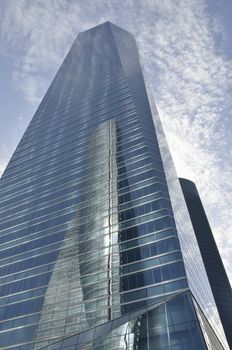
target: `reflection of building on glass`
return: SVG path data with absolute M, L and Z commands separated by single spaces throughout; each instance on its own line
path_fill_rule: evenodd
M 119 309 L 119 271 L 118 240 L 117 187 L 116 141 L 116 121 L 112 119 L 99 125 L 94 132 L 89 144 L 88 170 L 88 174 L 86 178 L 86 185 L 87 191 L 83 190 L 82 201 L 80 208 L 81 215 L 79 233 L 78 231 L 79 243 L 78 251 L 80 266 L 81 286 L 83 293 L 83 298 L 85 311 L 85 315 L 89 327 L 108 321 L 118 315 Z
M 0 316 L 0 350 L 34 350 L 43 348 L 49 350 L 65 350 L 162 349 L 215 350 L 228 348 L 223 330 L 189 215 L 156 109 L 142 71 L 135 41 L 131 34 L 108 22 L 80 34 L 74 43 L 41 103 L 1 179 L 0 228 L 2 232 L 0 239 Z
M 58 337 L 62 333 L 79 332 L 85 329 L 108 321 L 120 315 L 119 274 L 119 266 L 117 222 L 118 218 L 117 207 L 117 176 L 116 153 L 116 123 L 113 119 L 99 125 L 93 133 L 88 146 L 88 174 L 86 178 L 86 185 L 82 190 L 81 201 L 77 211 L 77 217 L 73 220 L 72 228 L 67 231 L 46 292 L 39 324 L 37 330 L 36 339 L 43 337 L 45 331 L 49 333 L 49 329 L 54 328 L 52 335 Z M 56 322 L 65 307 L 68 316 L 60 322 Z M 37 342 L 34 347 L 41 347 L 41 343 Z M 51 306 L 53 311 L 51 316 Z M 77 312 L 76 316 L 71 316 Z

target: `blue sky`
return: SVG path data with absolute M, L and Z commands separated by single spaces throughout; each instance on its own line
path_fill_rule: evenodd
M 231 281 L 232 277 L 231 187 L 231 161 L 232 101 L 231 97 L 232 87 L 232 0 L 85 0 L 0 0 L 0 75 L 1 117 L 0 138 L 0 173 L 2 173 L 40 101 L 76 36 L 80 32 L 105 21 L 109 20 L 134 34 L 138 43 L 142 59 L 154 96 L 179 176 L 189 178 L 196 182 L 209 218 L 218 245 Z

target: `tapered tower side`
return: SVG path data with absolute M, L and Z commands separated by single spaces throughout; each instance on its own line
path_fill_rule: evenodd
M 227 340 L 232 349 L 232 295 L 231 286 L 227 275 L 210 226 L 199 194 L 196 185 L 191 181 L 186 179 L 180 178 L 180 183 L 188 209 L 194 230 L 205 266 L 207 274 L 221 320 Z

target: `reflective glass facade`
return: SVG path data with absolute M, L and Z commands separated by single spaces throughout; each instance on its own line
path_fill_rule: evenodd
M 67 337 L 106 323 L 172 295 L 192 287 L 194 296 L 205 314 L 209 313 L 207 300 L 215 306 L 209 285 L 204 281 L 204 291 L 200 283 L 206 276 L 200 255 L 189 259 L 192 227 L 183 199 L 173 195 L 174 181 L 179 181 L 174 173 L 172 181 L 168 173 L 173 164 L 167 153 L 163 152 L 166 142 L 157 121 L 158 117 L 154 109 L 155 129 L 135 42 L 130 34 L 108 22 L 83 33 L 78 36 L 37 110 L 3 175 L 0 184 L 0 244 L 0 349 L 29 350 L 40 349 Z M 216 311 L 211 318 L 217 334 L 222 341 L 221 327 Z M 176 206 L 177 201 L 184 216 L 179 216 L 180 211 Z M 204 274 L 198 280 L 199 270 Z
M 69 350 L 73 349 L 78 350 L 111 350 L 116 349 L 125 350 L 129 349 L 146 350 L 154 349 L 171 350 L 175 349 L 188 350 L 207 350 L 210 341 L 211 350 L 222 350 L 223 348 L 215 335 L 212 331 L 208 322 L 205 318 L 196 302 L 189 292 L 181 292 L 173 297 L 165 298 L 159 302 L 155 303 L 150 306 L 128 314 L 119 318 L 63 340 L 46 347 L 42 350 Z M 204 325 L 204 331 L 202 331 L 201 325 Z

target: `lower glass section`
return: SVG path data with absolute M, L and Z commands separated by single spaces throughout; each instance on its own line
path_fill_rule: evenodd
M 187 291 L 179 293 L 169 298 L 166 298 L 156 303 L 111 321 L 55 343 L 54 343 L 42 349 L 46 350 L 135 350 L 197 350 L 220 350 L 224 348 L 219 341 L 199 307 L 193 298 L 191 293 L 188 289 Z

